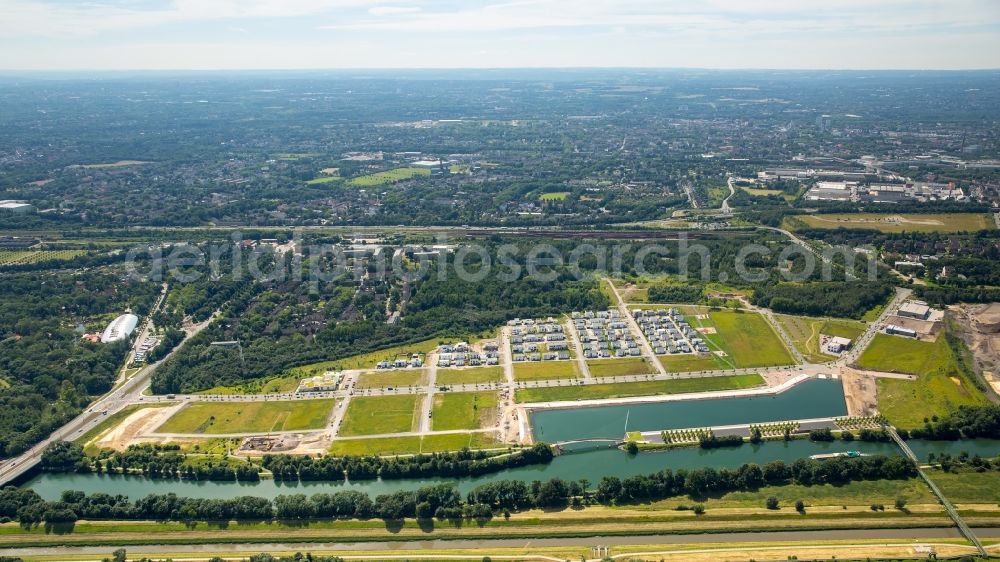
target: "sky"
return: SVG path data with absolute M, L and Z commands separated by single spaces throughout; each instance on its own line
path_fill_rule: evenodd
M 358 0 L 0 0 L 0 70 L 137 70 L 600 67 L 826 69 L 951 69 L 1000 68 L 1000 0 Z

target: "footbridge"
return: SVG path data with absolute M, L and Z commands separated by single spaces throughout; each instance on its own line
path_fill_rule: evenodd
M 556 454 L 561 454 L 566 447 L 579 444 L 592 444 L 596 446 L 606 445 L 609 448 L 617 447 L 626 442 L 621 438 L 599 438 L 589 438 L 570 440 L 557 442 L 553 444 Z

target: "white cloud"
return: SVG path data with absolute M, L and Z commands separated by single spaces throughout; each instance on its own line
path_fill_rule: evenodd
M 404 14 L 419 12 L 421 8 L 414 6 L 410 6 L 406 7 L 402 6 L 377 6 L 369 9 L 368 13 L 375 16 L 380 16 Z

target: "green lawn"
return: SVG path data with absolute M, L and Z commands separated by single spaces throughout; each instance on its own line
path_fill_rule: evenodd
M 472 392 L 468 393 L 438 393 L 434 395 L 434 401 L 432 410 L 433 420 L 433 430 L 442 431 L 468 429 L 477 429 L 488 426 L 493 423 L 498 403 L 498 398 L 496 392 Z
M 864 369 L 897 372 L 918 375 L 917 381 L 878 379 L 878 408 L 895 426 L 907 428 L 921 427 L 925 417 L 940 416 L 956 409 L 960 405 L 985 403 L 987 399 L 979 389 L 975 387 L 965 374 L 972 362 L 966 351 L 958 358 L 948 344 L 946 335 L 940 335 L 935 342 L 924 342 L 913 339 L 883 334 L 877 334 L 869 346 L 858 360 L 858 366 Z
M 785 227 L 793 230 L 802 228 L 831 229 L 843 228 L 850 229 L 866 229 L 889 233 L 910 232 L 951 232 L 989 230 L 995 229 L 996 225 L 991 215 L 983 213 L 913 214 L 893 214 L 849 213 L 847 214 L 833 214 L 799 215 L 785 220 Z
M 683 354 L 681 355 L 670 355 L 660 356 L 661 363 L 668 372 L 690 372 L 722 369 L 731 367 L 714 354 L 704 356 L 700 355 Z
M 527 362 L 516 363 L 514 366 L 514 376 L 516 380 L 526 381 L 535 380 L 543 380 L 576 378 L 581 377 L 576 361 L 549 361 Z
M 843 337 L 854 340 L 865 332 L 865 323 L 849 320 L 813 318 L 800 316 L 780 315 L 776 314 L 775 317 L 782 326 L 798 350 L 808 360 L 815 363 L 822 363 L 832 361 L 835 357 L 822 352 L 820 348 L 820 334 L 838 337 Z
M 189 404 L 175 414 L 155 431 L 159 433 L 216 434 L 237 433 L 259 433 L 271 431 L 289 431 L 321 428 L 325 426 L 335 403 L 334 399 L 310 400 L 218 403 L 214 402 L 198 402 Z
M 349 180 L 348 184 L 352 186 L 361 187 L 370 187 L 390 184 L 420 176 L 430 176 L 432 172 L 428 169 L 418 168 L 398 168 L 394 169 L 356 177 Z
M 644 358 L 616 358 L 612 359 L 591 360 L 587 361 L 588 369 L 594 378 L 648 374 L 656 371 Z
M 466 368 L 461 369 L 453 368 L 438 369 L 436 375 L 436 385 L 442 385 L 467 384 L 475 384 L 495 382 L 501 382 L 505 379 L 503 368 L 498 366 L 490 366 L 488 367 Z
M 763 378 L 756 374 L 671 380 L 667 381 L 647 381 L 632 383 L 601 384 L 521 389 L 516 391 L 516 402 L 521 403 L 619 398 L 637 396 L 677 394 L 752 388 L 764 384 Z
M 424 396 L 418 395 L 395 395 L 391 396 L 376 396 L 356 397 L 351 399 L 343 422 L 338 433 L 341 436 L 349 436 L 374 435 L 414 431 L 417 426 L 417 417 L 419 413 L 418 403 Z
M 426 385 L 427 381 L 426 373 L 421 369 L 407 369 L 405 370 L 385 370 L 363 373 L 358 376 L 355 386 L 360 389 L 417 386 Z
M 424 436 L 412 436 L 365 439 L 350 439 L 334 441 L 329 450 L 331 455 L 342 456 L 384 455 L 385 456 L 454 451 L 460 450 L 464 448 L 477 449 L 500 447 L 491 433 L 460 433 L 456 434 L 432 434 Z
M 738 368 L 751 368 L 793 364 L 794 360 L 768 321 L 761 314 L 724 310 L 709 312 L 709 322 L 701 321 L 691 317 L 687 318 L 693 326 L 711 326 L 716 328 L 717 334 L 706 334 L 703 339 L 709 342 L 710 348 L 723 350 L 727 355 L 722 360 Z
M 965 503 L 1000 503 L 1000 475 L 995 471 L 988 471 L 980 473 L 965 468 L 954 472 L 944 472 L 937 468 L 933 468 L 928 471 L 929 476 L 952 502 Z

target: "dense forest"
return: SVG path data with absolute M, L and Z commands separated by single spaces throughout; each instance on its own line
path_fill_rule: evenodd
M 110 389 L 128 348 L 128 341 L 111 344 L 91 343 L 80 339 L 83 331 L 100 331 L 113 318 L 129 309 L 140 315 L 148 313 L 160 290 L 159 284 L 122 280 L 122 275 L 111 271 L 92 270 L 70 274 L 60 271 L 5 273 L 0 288 L 0 389 L 0 457 L 16 455 L 74 417 L 89 403 L 91 396 L 102 394 Z
M 859 319 L 869 310 L 886 302 L 893 291 L 892 286 L 882 283 L 848 282 L 824 282 L 822 283 L 784 283 L 759 287 L 753 294 L 752 301 L 754 305 L 769 308 L 779 313 L 815 316 L 828 316 Z

